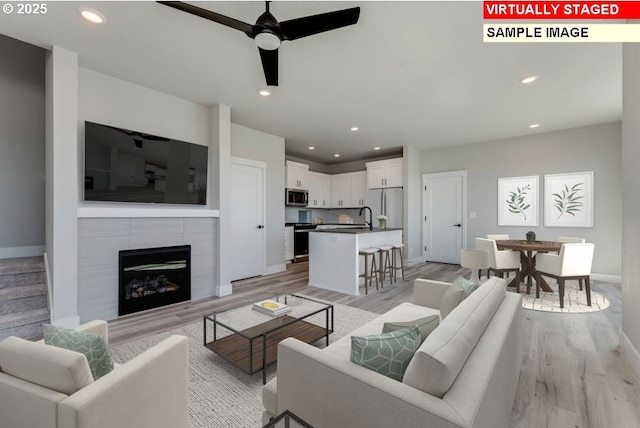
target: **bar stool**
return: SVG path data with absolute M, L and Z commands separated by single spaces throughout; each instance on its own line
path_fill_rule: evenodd
M 397 283 L 397 270 L 401 270 L 402 279 L 405 280 L 404 271 L 404 267 L 402 253 L 404 244 L 400 243 L 401 244 L 393 244 L 391 252 L 391 267 L 393 274 L 393 280 Z M 398 267 L 398 261 L 397 257 L 399 256 L 400 264 Z
M 461 266 L 467 268 L 471 269 L 470 281 L 480 281 L 481 271 L 483 269 L 489 269 L 489 255 L 487 251 L 476 249 L 461 249 Z
M 389 276 L 389 280 L 391 284 L 393 281 L 393 272 L 391 268 L 391 263 L 390 252 L 393 247 L 389 245 L 383 245 L 376 248 L 379 252 L 379 264 L 380 284 L 381 288 L 385 287 L 384 286 L 384 279 L 388 271 Z
M 359 251 L 359 255 L 364 257 L 364 273 L 358 276 L 364 278 L 365 294 L 368 294 L 368 287 L 372 285 L 372 279 L 375 278 L 376 282 L 376 290 L 379 286 L 379 283 L 377 273 L 376 254 L 379 250 L 376 248 L 366 248 Z M 369 258 L 371 255 L 371 264 L 369 267 Z

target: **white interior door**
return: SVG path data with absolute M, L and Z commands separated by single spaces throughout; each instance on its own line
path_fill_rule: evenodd
M 449 173 L 423 174 L 422 180 L 423 188 L 423 255 L 427 261 L 459 264 L 465 228 L 464 222 L 465 202 L 464 192 L 466 177 L 466 171 L 455 171 Z
M 264 184 L 265 168 L 264 163 L 235 158 L 232 160 L 231 201 L 231 224 L 232 236 L 230 249 L 232 262 L 231 271 L 231 281 L 262 275 L 265 267 L 265 251 L 264 244 L 265 240 L 264 201 Z

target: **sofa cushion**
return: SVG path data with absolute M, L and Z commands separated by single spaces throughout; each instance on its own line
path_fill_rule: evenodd
M 408 302 L 405 302 L 393 308 L 354 330 L 347 335 L 330 344 L 322 351 L 349 362 L 351 349 L 351 336 L 364 336 L 378 334 L 382 331 L 384 323 L 388 321 L 409 321 L 440 313 L 437 309 L 427 307 Z
M 70 395 L 93 382 L 93 378 L 86 357 L 81 353 L 44 344 L 33 342 L 12 336 L 0 342 L 0 370 L 9 375 L 65 394 Z
M 454 309 L 469 295 L 461 285 L 456 283 L 452 283 L 447 290 L 444 295 L 440 307 L 440 317 L 443 321 L 448 315 Z
M 98 379 L 113 370 L 114 366 L 106 340 L 102 336 L 90 333 L 69 329 L 48 324 L 43 324 L 44 338 L 45 344 L 52 345 L 57 347 L 79 352 L 85 355 L 92 373 L 94 380 Z
M 420 343 L 422 343 L 428 336 L 439 324 L 439 315 L 432 315 L 430 316 L 409 321 L 393 321 L 385 322 L 382 329 L 382 333 L 386 333 L 408 327 L 415 326 L 419 328 L 420 336 Z
M 350 361 L 354 363 L 384 375 L 398 381 L 402 380 L 403 374 L 420 343 L 420 335 L 418 327 L 412 326 L 386 333 L 368 336 L 351 336 L 351 354 Z
M 405 372 L 402 381 L 407 384 L 437 397 L 442 398 L 452 385 L 473 349 L 504 297 L 506 290 L 506 280 L 495 277 L 483 284 L 473 293 L 456 307 L 427 338 L 416 352 Z

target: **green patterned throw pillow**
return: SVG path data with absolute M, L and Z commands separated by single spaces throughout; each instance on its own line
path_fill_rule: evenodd
M 478 288 L 480 284 L 476 283 L 461 276 L 460 276 L 454 280 L 453 284 L 456 284 L 462 287 L 468 295 L 469 295 Z
M 396 380 L 401 381 L 405 371 L 415 352 L 418 348 L 420 344 L 420 333 L 418 327 L 413 326 L 390 332 L 377 335 L 365 336 L 351 336 L 351 350 L 350 361 L 354 363 Z
M 89 364 L 94 381 L 113 370 L 114 366 L 113 362 L 111 358 L 107 343 L 103 337 L 95 334 L 83 332 L 47 324 L 43 324 L 44 338 L 45 344 L 51 345 L 79 352 L 85 355 Z
M 427 337 L 439 324 L 439 315 L 432 315 L 425 317 L 410 321 L 396 322 L 385 322 L 383 326 L 382 333 L 386 333 L 397 330 L 405 328 L 414 326 L 418 327 L 420 334 L 420 343 L 424 342 Z

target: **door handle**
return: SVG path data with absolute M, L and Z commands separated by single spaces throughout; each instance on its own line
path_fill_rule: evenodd
M 261 225 L 258 225 L 257 228 L 259 229 L 261 229 L 265 226 Z
M 455 224 L 452 226 L 456 227 L 460 227 L 463 225 L 459 224 Z

